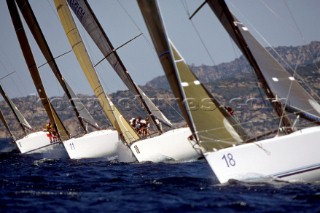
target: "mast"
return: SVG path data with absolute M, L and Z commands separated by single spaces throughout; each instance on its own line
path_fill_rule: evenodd
M 27 65 L 32 78 L 42 103 L 46 111 L 51 122 L 56 125 L 60 139 L 63 141 L 69 139 L 69 134 L 50 102 L 47 96 L 39 74 L 30 46 L 23 27 L 17 8 L 15 1 L 11 0 L 7 0 L 7 4 L 10 14 L 20 45 L 22 51 Z
M 67 4 L 66 0 L 55 0 L 55 5 L 62 25 L 65 31 L 69 41 L 81 67 L 89 82 L 105 113 L 115 129 L 116 129 L 124 141 L 128 144 L 132 143 L 140 138 L 136 132 L 122 115 L 104 91 L 99 79 L 88 54 L 76 25 L 72 17 L 71 12 Z
M 145 109 L 150 116 L 157 128 L 160 133 L 162 132 L 161 128 L 160 123 L 156 121 L 157 118 L 165 124 L 171 127 L 173 126 L 170 122 L 153 103 L 134 82 L 132 78 L 121 60 L 116 50 L 113 46 L 99 22 L 97 18 L 91 8 L 87 0 L 74 0 L 72 1 L 68 0 L 69 5 L 72 10 L 93 40 L 98 47 L 104 55 L 104 59 L 107 59 L 110 64 L 118 75 L 128 88 L 138 96 Z
M 181 85 L 178 74 L 175 69 L 175 65 L 173 62 L 173 58 L 172 54 L 170 50 L 170 46 L 165 32 L 165 28 L 161 18 L 160 19 L 158 6 L 155 1 L 141 0 L 137 0 L 139 7 L 149 31 L 151 37 L 153 41 L 155 48 L 164 71 L 166 75 L 172 91 L 174 95 L 178 100 L 178 103 L 183 116 L 192 132 L 196 132 L 196 129 L 192 120 L 192 115 L 191 117 L 189 107 L 186 102 L 186 98 Z
M 13 139 L 15 142 L 15 138 L 8 125 L 7 121 L 5 119 L 3 114 L 1 110 L 0 111 L 0 119 L 9 133 L 10 135 Z
M 0 86 L 0 92 L 6 102 L 12 111 L 16 119 L 19 123 L 25 135 L 27 135 L 27 131 L 26 129 L 27 127 L 30 131 L 32 128 L 30 125 L 23 116 L 12 101 L 10 99 L 4 91 L 1 85 Z
M 68 86 L 61 73 L 52 54 L 40 27 L 33 12 L 28 0 L 16 0 L 19 8 L 25 20 L 29 27 L 29 28 L 39 47 L 46 59 L 48 64 L 58 80 L 69 100 L 72 106 L 78 120 L 84 132 L 84 133 L 88 133 L 84 123 L 83 117 L 88 117 L 89 123 L 94 127 L 99 129 L 98 125 L 93 119 L 82 103 L 79 101 L 75 102 L 76 97 L 74 93 L 70 87 Z M 79 111 L 82 110 L 82 117 Z M 76 106 L 79 105 L 79 107 Z
M 262 89 L 263 88 L 273 107 L 280 118 L 283 126 L 286 127 L 284 131 L 287 133 L 293 132 L 291 128 L 292 124 L 280 102 L 279 102 L 269 86 L 259 66 L 248 45 L 241 32 L 237 26 L 237 22 L 234 18 L 224 0 L 208 0 L 207 2 L 216 15 L 232 38 L 241 50 L 246 57 L 253 68 L 256 74 L 258 79 L 262 85 Z

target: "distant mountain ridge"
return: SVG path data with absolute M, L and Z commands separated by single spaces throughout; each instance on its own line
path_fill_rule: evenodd
M 240 121 L 246 123 L 243 125 L 251 131 L 260 132 L 265 129 L 276 128 L 277 126 L 276 116 L 272 114 L 272 110 L 268 103 L 264 101 L 264 97 L 256 82 L 256 78 L 244 57 L 240 57 L 228 63 L 223 63 L 215 66 L 199 65 L 189 65 L 192 70 L 222 104 L 233 107 L 236 115 Z M 307 45 L 295 47 L 292 46 L 288 47 L 284 46 L 275 48 L 277 54 L 273 53 L 274 57 L 284 65 L 290 71 L 297 67 L 296 71 L 304 80 L 310 88 L 307 88 L 310 92 L 317 96 L 320 90 L 320 42 L 314 41 Z M 168 83 L 166 77 L 163 75 L 153 79 L 145 84 L 142 88 L 150 98 L 152 98 L 161 111 L 173 122 L 179 125 L 183 124 L 184 122 L 176 101 L 171 91 Z M 44 109 L 36 96 L 26 96 L 28 97 L 14 98 L 13 101 L 33 127 L 38 130 L 43 128 L 43 126 L 48 120 Z M 128 120 L 132 117 L 145 116 L 140 104 L 130 91 L 118 91 L 111 94 L 113 101 Z M 65 97 L 52 97 L 51 99 L 61 118 L 71 134 L 76 135 L 81 134 L 74 112 L 71 110 L 71 106 Z M 104 127 L 109 125 L 107 120 L 98 102 L 94 96 L 80 95 L 79 97 L 99 124 Z M 9 108 L 2 100 L 0 106 L 9 124 L 15 135 L 19 137 L 22 133 Z M 0 137 L 4 137 L 8 135 L 3 125 L 0 123 Z M 271 122 L 264 122 L 269 119 Z

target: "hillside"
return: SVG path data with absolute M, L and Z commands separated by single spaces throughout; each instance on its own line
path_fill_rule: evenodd
M 255 78 L 250 67 L 242 55 L 241 57 L 228 63 L 223 63 L 215 66 L 199 65 L 190 65 L 190 68 L 222 104 L 230 106 L 235 110 L 235 114 L 248 130 L 253 133 L 260 133 L 267 129 L 272 129 L 277 127 L 277 121 L 276 116 L 272 111 L 262 92 L 257 86 Z M 273 54 L 291 73 L 294 69 L 291 67 L 297 67 L 296 71 L 304 80 L 303 84 L 308 90 L 314 94 L 319 94 L 320 85 L 319 81 L 320 51 L 320 42 L 312 42 L 308 45 L 296 47 L 280 47 L 274 48 L 279 55 Z M 165 76 L 159 76 L 146 83 L 142 88 L 168 118 L 177 125 L 182 125 L 184 122 L 180 114 L 177 103 L 173 96 Z M 48 119 L 39 99 L 35 95 L 13 99 L 13 101 L 33 127 L 37 130 L 41 129 Z M 127 91 L 119 91 L 110 95 L 114 101 L 128 120 L 132 117 L 145 116 L 138 102 L 131 92 Z M 65 97 L 52 97 L 51 99 L 55 108 L 71 134 L 75 135 L 80 133 L 75 114 L 71 111 L 71 106 Z M 79 98 L 81 99 L 92 115 L 102 127 L 109 126 L 108 122 L 104 115 L 98 102 L 93 96 L 87 96 L 79 94 Z M 20 137 L 22 133 L 9 108 L 2 100 L 0 106 L 11 128 L 16 136 Z M 0 128 L 0 137 L 4 137 L 8 134 L 1 123 Z

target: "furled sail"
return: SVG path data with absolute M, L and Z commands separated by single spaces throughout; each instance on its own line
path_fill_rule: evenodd
M 129 144 L 139 139 L 139 136 L 122 115 L 117 108 L 111 101 L 104 91 L 90 59 L 80 35 L 78 31 L 75 23 L 72 17 L 71 12 L 68 7 L 66 0 L 55 0 L 55 5 L 63 27 L 66 33 L 70 43 L 82 69 L 86 76 L 91 86 L 103 109 L 112 124 L 123 138 L 125 142 Z
M 25 20 L 28 25 L 31 32 L 51 69 L 55 75 L 65 92 L 75 112 L 81 126 L 86 133 L 86 128 L 83 119 L 87 122 L 92 126 L 99 129 L 99 127 L 81 101 L 77 98 L 75 94 L 71 88 L 67 83 L 63 77 L 57 65 L 53 56 L 40 27 L 33 12 L 28 0 L 16 0 L 19 8 Z
M 199 80 L 191 71 L 185 61 L 170 40 L 171 48 L 177 68 L 183 90 L 189 106 L 190 114 L 192 118 L 200 144 L 207 150 L 218 149 L 224 148 L 244 141 L 249 139 L 243 128 L 240 125 L 228 111 L 208 92 Z
M 245 53 L 249 50 L 245 49 L 246 45 L 254 57 L 256 62 L 260 68 L 263 76 L 271 90 L 276 95 L 276 101 L 279 101 L 286 106 L 289 111 L 300 112 L 303 117 L 312 121 L 320 122 L 320 106 L 314 99 L 296 80 L 291 74 L 287 72 L 284 68 L 252 35 L 247 28 L 232 15 L 228 15 L 229 11 L 224 1 L 222 0 L 215 1 L 209 0 L 207 2 L 233 40 L 247 57 L 249 56 Z M 239 34 L 235 33 L 235 28 L 241 33 Z M 241 40 L 245 42 L 245 45 L 241 45 Z
M 0 86 L 0 92 L 6 102 L 9 106 L 13 113 L 15 117 L 19 123 L 25 135 L 27 134 L 27 129 L 29 130 L 33 130 L 32 129 L 31 125 L 30 125 L 22 114 L 16 106 L 12 101 L 7 95 L 4 91 L 1 85 Z
M 27 65 L 32 78 L 42 103 L 46 111 L 51 122 L 56 125 L 60 139 L 63 141 L 69 139 L 69 135 L 68 132 L 59 118 L 56 112 L 50 102 L 47 96 L 39 74 L 32 52 L 27 38 L 21 21 L 15 1 L 7 0 L 7 3 L 10 14 L 18 39 L 21 48 Z
M 12 138 L 15 140 L 15 138 L 9 127 L 7 122 L 4 117 L 2 112 L 0 109 L 0 119 L 7 130 Z
M 88 0 L 68 0 L 69 5 L 76 15 L 81 23 L 105 57 L 124 83 L 128 87 L 130 91 L 135 92 L 139 96 L 142 103 L 146 109 L 153 119 L 155 124 L 157 125 L 156 120 L 155 122 L 154 117 L 158 119 L 166 125 L 171 127 L 173 125 L 171 123 L 154 104 L 147 95 L 143 92 L 139 86 L 135 84 L 133 80 L 129 74 L 127 70 L 106 34 L 95 15 L 87 1 Z

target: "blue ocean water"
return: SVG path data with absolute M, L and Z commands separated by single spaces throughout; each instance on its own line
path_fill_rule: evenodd
M 233 181 L 223 185 L 217 184 L 210 169 L 204 160 L 185 163 L 130 163 L 108 162 L 102 159 L 96 160 L 76 160 L 64 159 L 58 160 L 41 158 L 36 155 L 23 155 L 15 151 L 0 152 L 0 166 L 1 170 L 0 181 L 0 212 L 7 212 L 130 212 L 253 212 L 320 212 L 320 183 L 290 183 L 278 182 L 248 183 Z

